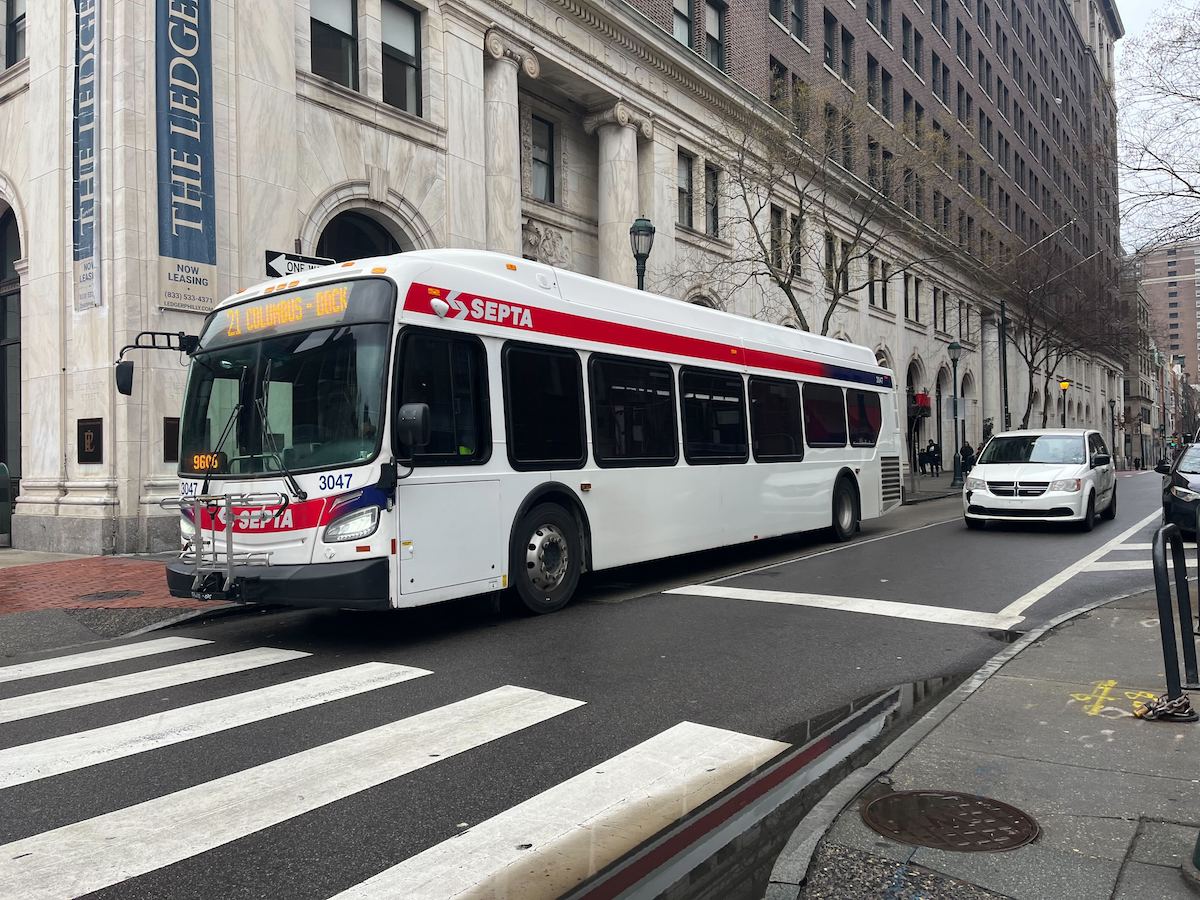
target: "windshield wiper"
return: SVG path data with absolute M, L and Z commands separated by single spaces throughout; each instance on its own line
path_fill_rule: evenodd
M 295 497 L 301 501 L 306 500 L 308 495 L 300 486 L 285 464 L 281 455 L 276 451 L 267 420 L 267 413 L 271 370 L 273 365 L 273 359 L 268 359 L 264 375 L 262 396 L 255 401 L 258 408 L 261 433 L 262 440 L 279 467 L 279 471 L 283 475 Z
M 244 387 L 243 383 L 247 371 L 244 367 L 238 381 L 239 386 L 238 391 L 239 400 L 232 410 L 223 428 L 217 443 L 212 452 L 214 456 L 219 453 L 232 430 L 237 418 L 244 405 L 241 399 Z M 207 494 L 212 472 L 211 466 L 206 472 L 200 493 Z

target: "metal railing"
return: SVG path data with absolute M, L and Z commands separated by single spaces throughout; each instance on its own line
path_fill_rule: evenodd
M 192 592 L 210 599 L 218 599 L 218 588 L 213 582 L 213 575 L 220 579 L 219 593 L 222 599 L 234 599 L 232 595 L 237 593 L 238 579 L 245 575 L 245 568 L 253 565 L 270 566 L 270 551 L 234 551 L 234 521 L 250 526 L 278 518 L 286 509 L 290 500 L 285 494 L 277 492 L 256 493 L 184 496 L 164 498 L 159 504 L 163 509 L 190 510 L 196 531 L 196 538 L 181 554 L 180 559 L 191 565 L 193 577 Z M 206 513 L 210 527 L 203 527 Z M 219 543 L 218 534 L 224 532 L 224 540 Z
M 1193 722 L 1200 719 L 1184 690 L 1200 690 L 1200 675 L 1197 670 L 1196 630 L 1192 623 L 1192 606 L 1185 551 L 1179 528 L 1174 524 L 1166 524 L 1155 532 L 1152 544 L 1152 559 L 1167 686 L 1167 693 L 1149 703 L 1136 707 L 1135 713 L 1139 718 L 1178 722 Z M 1173 599 L 1168 569 L 1166 548 L 1169 542 L 1171 551 L 1171 566 L 1174 576 L 1175 590 Z M 1180 675 L 1179 647 L 1182 647 L 1183 679 Z M 1177 615 L 1180 633 L 1177 640 L 1175 626 Z M 1197 525 L 1200 529 L 1200 511 Z

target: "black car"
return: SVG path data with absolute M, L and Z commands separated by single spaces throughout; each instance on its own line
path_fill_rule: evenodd
M 1197 510 L 1200 506 L 1200 444 L 1188 444 L 1172 464 L 1165 461 L 1155 467 L 1155 471 L 1165 476 L 1162 499 L 1164 524 L 1173 523 L 1186 533 L 1194 536 L 1196 532 L 1196 520 Z

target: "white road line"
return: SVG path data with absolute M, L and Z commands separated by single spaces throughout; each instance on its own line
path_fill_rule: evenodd
M 1092 572 L 1117 571 L 1144 571 L 1153 569 L 1153 561 L 1148 559 L 1140 560 L 1109 560 L 1094 562 L 1089 565 L 1085 571 Z M 1193 558 L 1187 561 L 1187 568 L 1192 569 L 1197 568 L 1197 560 Z
M 6 895 L 31 900 L 74 897 L 101 889 L 197 855 L 569 711 L 583 703 L 516 686 L 506 686 L 167 795 L 0 846 L 0 881 Z M 386 828 L 375 836 L 386 841 Z
M 922 525 L 865 539 L 858 539 L 804 555 L 718 577 L 707 584 L 716 584 L 742 576 L 756 573 L 833 553 L 856 548 L 872 543 L 902 536 L 935 527 L 952 523 L 961 523 L 961 516 Z
M 1002 616 L 1023 616 L 1024 612 L 1041 599 L 1082 571 L 1149 524 L 1161 517 L 1161 511 L 1157 510 L 1095 550 L 1073 563 L 1011 603 L 998 613 Z
M 559 896 L 788 748 L 787 744 L 702 725 L 684 722 L 343 892 L 335 900 L 366 900 L 370 898 L 404 898 L 408 900 L 446 900 L 463 897 L 551 898 Z
M 309 656 L 306 652 L 269 648 L 255 648 L 214 657 L 18 696 L 0 701 L 0 724 L 189 683 Z
M 168 637 L 154 640 L 17 664 L 0 668 L 0 682 L 6 682 L 68 671 L 147 656 L 170 651 L 209 644 L 208 640 L 179 637 Z
M 1153 546 L 1151 543 L 1126 543 L 1116 547 L 1110 548 L 1110 552 L 1115 551 L 1143 551 L 1147 552 L 1152 550 Z M 1197 548 L 1194 542 L 1184 541 L 1185 550 L 1193 551 Z
M 749 589 L 715 585 L 696 585 L 672 589 L 663 593 L 765 602 L 820 608 L 890 617 L 980 628 L 1005 630 L 1022 621 L 1021 617 L 968 610 L 871 599 L 789 592 Z
M 371 662 L 150 715 L 133 720 L 0 750 L 0 789 L 92 766 L 211 734 L 428 675 L 427 670 L 378 662 Z

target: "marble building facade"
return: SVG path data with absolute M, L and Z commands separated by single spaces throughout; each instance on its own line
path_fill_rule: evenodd
M 71 231 L 78 225 L 78 21 L 69 4 L 29 4 L 20 59 L 0 58 L 0 239 L 6 215 L 16 236 L 0 266 L 0 295 L 17 294 L 20 365 L 0 370 L 5 378 L 20 369 L 19 399 L 6 405 L 9 465 L 19 480 L 14 546 L 80 552 L 122 552 L 175 546 L 175 521 L 156 504 L 178 490 L 173 445 L 187 368 L 172 353 L 142 354 L 132 398 L 116 394 L 111 369 L 118 352 L 142 329 L 196 332 L 204 304 L 170 301 L 163 287 L 159 115 L 171 89 L 156 78 L 156 40 L 164 15 L 207 21 L 211 43 L 211 193 L 215 254 L 206 290 L 211 300 L 263 279 L 266 250 L 341 256 L 348 245 L 396 250 L 441 247 L 480 248 L 525 256 L 623 284 L 635 283 L 628 233 L 633 218 L 646 215 L 657 227 L 646 287 L 747 315 L 765 316 L 764 288 L 755 285 L 718 297 L 706 283 L 677 284 L 678 259 L 728 256 L 732 242 L 711 219 L 705 188 L 721 178 L 723 125 L 732 116 L 766 109 L 762 100 L 628 4 L 614 0 L 252 0 L 98 0 L 97 21 L 95 295 L 82 290 Z M 949 258 L 926 273 L 952 295 L 957 324 L 907 321 L 858 297 L 838 311 L 831 334 L 869 346 L 896 371 L 900 386 L 950 397 L 948 344 L 960 337 L 967 351 L 959 367 L 968 439 L 976 445 L 986 428 L 1001 428 L 996 307 L 972 269 Z M 1067 421 L 1107 431 L 1108 398 L 1122 406 L 1120 363 L 1081 357 L 1063 374 L 1075 380 Z M 1028 389 L 1018 360 L 1009 353 L 1010 403 L 1016 420 Z M 950 424 L 939 416 L 921 434 L 950 447 Z M 806 284 L 814 311 L 823 303 L 820 277 Z M 1059 398 L 1040 398 L 1056 420 Z M 8 0 L 0 0 L 0 26 L 8 22 Z M 100 445 L 80 453 L 86 433 Z M 894 255 L 918 252 L 897 241 Z

